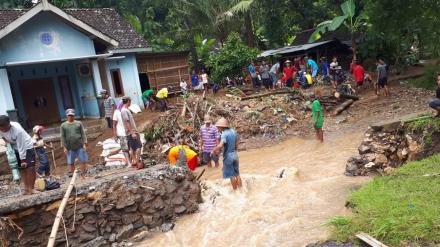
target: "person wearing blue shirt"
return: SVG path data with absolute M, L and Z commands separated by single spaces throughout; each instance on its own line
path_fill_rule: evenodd
M 319 60 L 321 60 L 321 64 L 322 74 L 323 77 L 327 77 L 328 75 L 329 67 L 327 61 L 325 57 L 323 57 Z
M 316 62 L 312 59 L 307 56 L 306 55 L 304 60 L 305 60 L 307 64 L 307 67 L 310 67 L 312 73 L 312 77 L 315 78 L 317 74 L 318 70 L 318 66 Z
M 198 76 L 197 74 L 193 69 L 191 79 L 192 83 L 192 87 L 193 89 L 197 89 L 199 85 Z
M 255 65 L 254 67 L 254 63 L 252 60 L 248 66 L 248 72 L 249 72 L 251 77 L 252 83 L 254 90 L 258 89 L 259 87 L 258 76 L 256 72 Z

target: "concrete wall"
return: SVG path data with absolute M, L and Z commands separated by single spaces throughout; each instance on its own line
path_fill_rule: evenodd
M 85 56 L 96 55 L 93 42 L 90 38 L 63 22 L 57 17 L 49 13 L 40 13 L 34 17 L 29 21 L 7 36 L 0 41 L 0 66 L 6 62 L 31 61 L 49 59 L 58 59 Z M 44 41 L 45 34 L 49 34 L 51 41 Z
M 123 84 L 125 96 L 129 96 L 132 98 L 132 102 L 138 104 L 143 109 L 143 103 L 141 97 L 141 91 L 139 77 L 138 72 L 138 68 L 135 55 L 133 54 L 120 54 L 120 56 L 124 56 L 126 58 L 114 60 L 110 60 L 106 61 L 107 78 L 108 78 L 111 95 L 114 96 L 114 92 L 112 78 L 110 70 L 115 69 L 120 69 L 121 76 Z

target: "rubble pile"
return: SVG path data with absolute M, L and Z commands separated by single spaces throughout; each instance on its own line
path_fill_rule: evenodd
M 178 107 L 174 109 L 170 109 L 168 113 L 161 116 L 153 123 L 143 130 L 147 142 L 144 150 L 154 159 L 160 159 L 158 152 L 160 146 L 168 143 L 173 144 L 184 138 L 187 140 L 187 144 L 196 150 L 198 145 L 199 129 L 203 124 L 204 115 L 208 114 L 212 117 L 214 121 L 221 117 L 227 118 L 240 135 L 243 140 L 255 136 L 261 136 L 269 138 L 274 138 L 286 135 L 286 130 L 291 127 L 296 127 L 298 128 L 304 124 L 304 120 L 310 118 L 310 114 L 305 113 L 310 109 L 305 104 L 305 97 L 298 91 L 287 91 L 283 94 L 272 95 L 265 97 L 259 97 L 247 100 L 234 100 L 229 98 L 223 99 L 203 99 L 203 97 L 195 95 L 191 95 Z
M 369 175 L 376 173 L 382 174 L 391 172 L 393 169 L 402 165 L 407 161 L 422 159 L 439 151 L 440 137 L 440 120 L 431 118 L 429 115 L 403 122 L 399 121 L 393 121 L 388 123 L 375 125 L 371 126 L 365 134 L 365 137 L 358 149 L 359 154 L 352 157 L 347 161 L 345 174 L 350 176 Z
M 74 191 L 63 215 L 65 223 L 69 245 L 74 246 L 108 246 L 128 238 L 138 231 L 152 229 L 169 229 L 168 225 L 179 215 L 196 211 L 201 200 L 201 189 L 193 174 L 187 168 L 174 166 L 156 166 L 152 168 L 117 175 L 77 186 L 77 198 Z M 5 219 L 12 219 L 24 233 L 18 238 L 20 231 L 16 228 L 8 227 L 4 224 L 0 226 L 5 226 L 9 234 L 4 234 L 1 241 L 9 243 L 9 246 L 42 246 L 46 245 L 64 190 L 60 189 L 55 191 L 51 191 L 43 198 L 37 196 L 30 198 L 0 203 L 0 215 Z M 57 237 L 57 245 L 65 245 L 66 240 L 64 229 L 61 225 Z

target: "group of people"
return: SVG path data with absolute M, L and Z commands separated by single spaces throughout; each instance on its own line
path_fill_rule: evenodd
M 191 149 L 187 144 L 185 139 L 179 140 L 179 144 L 173 147 L 170 145 L 164 145 L 162 148 L 162 153 L 168 155 L 169 163 L 173 165 L 186 166 L 191 170 L 194 171 L 201 157 L 200 163 L 212 166 L 219 167 L 219 155 L 222 150 L 223 158 L 223 167 L 222 165 L 223 178 L 229 179 L 234 190 L 241 187 L 242 183 L 239 170 L 238 147 L 239 139 L 236 131 L 232 129 L 226 118 L 220 118 L 214 125 L 211 117 L 208 115 L 204 117 L 204 125 L 200 127 L 199 153 Z

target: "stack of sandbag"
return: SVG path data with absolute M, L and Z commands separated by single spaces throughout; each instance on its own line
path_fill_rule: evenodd
M 122 153 L 120 144 L 113 139 L 109 138 L 111 139 L 108 139 L 103 142 L 98 142 L 100 143 L 96 144 L 102 146 L 103 150 L 100 157 L 104 157 L 105 165 L 108 166 L 117 166 L 126 165 L 127 161 L 123 153 Z

